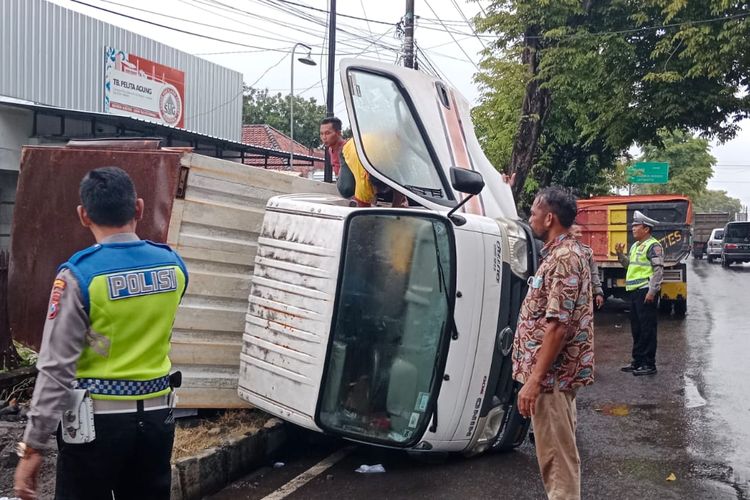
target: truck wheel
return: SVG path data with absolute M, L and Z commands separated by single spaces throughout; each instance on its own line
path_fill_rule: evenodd
M 673 303 L 672 299 L 661 298 L 659 302 L 659 313 L 667 315 L 671 314 Z
M 518 447 L 523 443 L 526 437 L 531 420 L 521 416 L 517 408 L 517 402 L 515 398 L 509 412 L 505 415 L 503 424 L 491 448 L 492 452 L 506 452 Z
M 722 267 L 726 268 L 730 267 L 731 262 L 726 257 L 724 254 L 722 254 L 721 259 L 721 263 Z
M 679 317 L 683 317 L 686 315 L 687 303 L 686 299 L 680 297 L 680 298 L 676 299 L 674 303 L 674 308 L 675 316 Z
M 708 263 L 713 263 L 714 259 L 714 257 L 710 255 L 708 255 L 707 258 Z

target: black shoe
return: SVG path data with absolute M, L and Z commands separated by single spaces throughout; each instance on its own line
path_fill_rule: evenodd
M 634 376 L 652 375 L 657 373 L 657 370 L 655 366 L 641 366 L 632 371 L 632 372 Z
M 624 366 L 620 369 L 623 372 L 633 372 L 637 367 L 633 364 L 631 362 L 631 364 Z

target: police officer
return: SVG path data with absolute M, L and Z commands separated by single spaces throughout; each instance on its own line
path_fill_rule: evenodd
M 37 367 L 39 371 L 23 440 L 18 447 L 20 459 L 15 476 L 15 494 L 23 499 L 36 498 L 36 484 L 45 445 L 50 435 L 57 431 L 58 454 L 55 499 L 168 499 L 170 495 L 171 469 L 170 462 L 174 436 L 169 352 L 171 332 L 176 310 L 187 285 L 188 274 L 182 259 L 166 245 L 140 240 L 135 232 L 137 221 L 143 217 L 144 201 L 136 196 L 134 185 L 125 171 L 116 167 L 104 167 L 89 171 L 80 184 L 81 205 L 76 208 L 81 223 L 91 230 L 97 243 L 75 254 L 59 268 L 52 290 Z M 85 422 L 76 421 L 85 403 L 93 410 L 93 429 Z M 75 400 L 76 396 L 84 394 L 86 389 L 92 400 Z M 76 429 L 67 431 L 70 421 L 75 421 Z
M 631 363 L 620 369 L 625 372 L 632 372 L 635 376 L 650 375 L 657 373 L 655 358 L 657 343 L 657 306 L 659 293 L 663 277 L 663 249 L 660 243 L 653 237 L 652 233 L 657 221 L 646 216 L 639 211 L 635 211 L 632 224 L 632 233 L 636 242 L 631 246 L 629 255 L 624 255 L 624 244 L 620 243 L 616 245 L 618 260 L 627 269 L 626 278 L 626 289 L 630 294 L 630 315 L 633 344 Z

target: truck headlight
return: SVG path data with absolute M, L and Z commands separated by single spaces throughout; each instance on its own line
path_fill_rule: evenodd
M 509 262 L 512 272 L 525 281 L 529 276 L 528 254 L 528 242 L 526 233 L 522 227 L 516 222 L 508 219 L 498 219 L 498 222 L 503 225 L 507 232 L 510 250 Z

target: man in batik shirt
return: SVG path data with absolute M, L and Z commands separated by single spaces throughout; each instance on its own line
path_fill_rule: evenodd
M 593 344 L 593 313 L 591 277 L 586 250 L 569 232 L 577 211 L 576 200 L 572 195 L 558 188 L 548 188 L 538 193 L 531 210 L 530 226 L 536 237 L 543 241 L 542 259 L 535 276 L 529 278 L 529 289 L 521 309 L 515 341 L 513 358 L 514 378 L 523 385 L 518 395 L 518 407 L 521 414 L 532 419 L 538 461 L 548 499 L 571 500 L 580 498 L 580 460 L 575 439 L 576 417 L 576 390 L 593 382 L 594 355 Z

